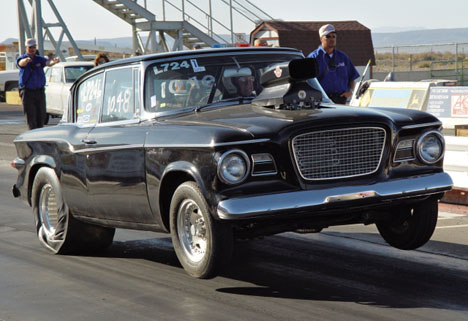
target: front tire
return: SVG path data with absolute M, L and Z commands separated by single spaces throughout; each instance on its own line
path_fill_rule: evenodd
M 396 248 L 404 250 L 412 250 L 418 248 L 428 242 L 434 231 L 437 223 L 438 213 L 438 202 L 436 198 L 431 198 L 411 207 L 405 207 L 397 208 L 400 212 L 390 219 L 383 220 L 376 223 L 379 233 L 387 243 Z
M 170 225 L 172 242 L 177 256 L 181 264 L 188 274 L 194 277 L 204 279 L 211 278 L 217 275 L 229 262 L 232 256 L 233 240 L 233 235 L 232 230 L 229 225 L 215 220 L 210 214 L 207 203 L 197 184 L 193 182 L 185 182 L 178 187 L 175 192 L 172 199 L 170 209 Z
M 51 252 L 55 254 L 70 254 L 80 252 L 100 250 L 109 247 L 113 240 L 115 229 L 98 226 L 80 222 L 73 217 L 63 199 L 61 185 L 55 172 L 52 168 L 46 167 L 41 167 L 37 173 L 34 179 L 32 190 L 32 203 L 37 235 L 41 244 Z

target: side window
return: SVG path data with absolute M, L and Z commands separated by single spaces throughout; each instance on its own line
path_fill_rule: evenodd
M 103 111 L 102 113 L 101 122 L 107 122 L 134 119 L 135 115 L 134 101 L 133 72 L 132 68 L 127 68 L 121 69 L 107 71 L 106 76 L 104 95 Z
M 62 68 L 60 67 L 53 67 L 51 70 L 51 75 L 50 82 L 57 83 L 62 82 L 63 80 Z
M 104 73 L 100 73 L 87 79 L 80 84 L 77 90 L 77 95 L 76 122 L 82 124 L 96 124 L 99 118 L 99 113 L 101 108 L 103 95 L 103 85 Z

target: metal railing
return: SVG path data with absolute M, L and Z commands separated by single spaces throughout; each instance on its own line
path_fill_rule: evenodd
M 247 20 L 255 25 L 265 20 L 273 20 L 274 18 L 269 15 L 264 11 L 256 6 L 248 0 L 220 0 L 197 1 L 197 4 L 190 0 L 181 0 L 177 1 L 172 0 L 162 0 L 162 18 L 165 22 L 167 18 L 167 10 L 168 6 L 177 11 L 182 16 L 182 20 L 187 20 L 194 24 L 213 38 L 223 43 L 230 43 L 218 34 L 225 32 L 229 32 L 231 43 L 235 43 L 240 37 L 235 33 L 235 18 L 240 17 Z M 214 13 L 213 6 L 214 1 L 227 6 L 223 8 L 228 10 L 229 20 L 228 18 L 229 25 L 220 21 L 219 17 L 220 13 Z M 207 21 L 200 21 L 202 16 Z M 179 2 L 179 5 L 174 3 Z M 205 8 L 202 8 L 203 4 Z

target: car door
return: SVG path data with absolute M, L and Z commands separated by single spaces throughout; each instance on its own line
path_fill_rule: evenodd
M 62 95 L 62 91 L 64 84 L 63 66 L 53 66 L 50 70 L 50 76 L 46 85 L 46 91 L 45 89 L 46 97 L 46 106 L 47 113 L 57 115 L 61 115 L 63 112 Z
M 61 176 L 64 197 L 72 213 L 79 216 L 89 216 L 90 205 L 88 188 L 86 178 L 86 171 L 88 160 L 88 145 L 87 138 L 89 133 L 98 121 L 103 99 L 104 73 L 100 72 L 85 79 L 79 83 L 74 91 L 73 99 L 71 99 L 69 108 L 65 112 L 61 125 L 57 128 L 63 128 L 63 141 L 69 145 L 70 154 L 62 155 Z
M 154 224 L 147 196 L 146 186 L 144 142 L 148 128 L 140 123 L 140 117 L 141 109 L 139 95 L 139 83 L 138 70 L 131 67 L 110 69 L 106 73 L 105 80 L 103 105 L 100 122 L 89 133 L 87 139 L 88 147 L 86 176 L 92 215 L 107 220 Z

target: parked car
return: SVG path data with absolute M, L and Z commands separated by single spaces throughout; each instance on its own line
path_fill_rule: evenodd
M 12 190 L 15 197 L 20 197 L 32 207 L 39 241 L 51 252 L 59 254 L 102 249 L 112 244 L 115 228 L 138 229 L 170 233 L 177 258 L 188 274 L 198 278 L 212 278 L 229 263 L 235 239 L 245 239 L 289 231 L 312 234 L 330 226 L 361 223 L 376 225 L 383 238 L 392 246 L 406 250 L 418 248 L 429 240 L 436 226 L 439 200 L 452 186 L 452 179 L 443 170 L 444 142 L 439 119 L 427 113 L 411 109 L 361 108 L 332 104 L 315 78 L 318 63 L 313 59 L 305 59 L 299 50 L 284 48 L 258 47 L 213 49 L 146 55 L 115 61 L 93 69 L 80 77 L 72 86 L 70 103 L 60 123 L 55 126 L 24 132 L 14 140 L 18 156 L 11 164 L 18 170 L 18 179 Z
M 18 91 L 18 86 L 19 72 L 16 68 L 16 70 L 10 70 L 0 71 L 0 101 L 5 101 L 6 99 L 6 92 L 11 91 Z
M 45 70 L 46 80 L 45 95 L 46 93 L 46 107 L 47 117 L 51 116 L 56 117 L 61 117 L 64 111 L 67 107 L 68 97 L 70 89 L 74 81 L 87 71 L 95 66 L 90 62 L 60 62 L 51 67 L 49 67 Z

